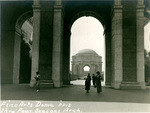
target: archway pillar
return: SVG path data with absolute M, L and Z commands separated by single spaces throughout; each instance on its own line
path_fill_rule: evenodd
M 132 5 L 127 5 L 129 6 L 124 5 L 124 26 L 123 30 L 124 38 L 123 42 L 124 46 L 123 59 L 124 59 L 123 68 L 123 78 L 121 86 L 121 89 L 145 89 L 144 69 L 144 0 L 137 0 L 137 3 L 135 3 Z M 129 24 L 131 25 L 125 23 L 131 21 L 131 20 L 133 21 Z M 128 15 L 129 10 L 130 11 L 132 11 L 130 15 Z M 129 1 L 125 1 L 125 3 L 129 3 Z
M 89 71 L 90 75 L 92 75 L 94 71 L 94 67 L 93 62 L 91 62 L 89 63 L 90 67 L 89 65 L 90 69 Z
M 75 65 L 76 64 L 72 63 L 72 69 L 71 78 L 69 79 L 73 80 L 73 76 L 75 75 Z
M 79 77 L 83 76 L 84 75 L 83 71 L 84 73 L 83 68 L 83 64 L 81 62 L 79 65 Z
M 99 71 L 102 72 L 102 64 L 99 64 Z
M 71 76 L 70 69 L 70 41 L 71 31 L 69 30 L 70 31 L 66 36 L 64 33 L 63 46 L 64 44 L 63 51 L 63 84 L 66 85 L 70 85 Z M 69 31 L 65 31 L 68 30 L 64 28 L 64 31 L 65 33 Z
M 106 76 L 105 74 L 106 78 L 105 83 L 107 85 L 111 85 L 111 29 L 107 28 L 106 28 L 104 33 L 105 37 L 105 58 L 106 56 L 105 61 L 105 72 Z
M 120 85 L 122 81 L 122 72 L 123 74 L 122 69 L 122 9 L 121 0 L 115 0 L 114 3 L 114 5 L 112 15 L 112 26 L 111 43 L 111 50 L 112 48 L 111 53 L 112 58 L 111 61 L 111 71 L 112 75 L 111 80 L 111 86 L 116 89 L 119 89 L 120 87 Z
M 39 0 L 34 0 L 33 7 L 33 36 L 32 51 L 32 59 L 31 76 L 30 87 L 34 87 L 36 81 L 35 81 L 34 77 L 36 76 L 36 72 L 39 71 L 39 47 L 40 31 L 40 7 Z
M 62 45 L 63 41 L 63 12 L 62 1 L 57 1 L 59 0 L 55 1 L 54 10 L 53 26 L 53 53 L 52 68 L 52 78 L 54 85 L 54 87 L 61 87 L 63 84 L 62 73 L 63 75 L 63 63 L 62 65 L 63 61 L 62 63 L 63 57 L 63 43 Z
M 137 56 L 137 81 L 143 90 L 144 88 L 145 90 L 145 80 L 144 65 L 144 8 L 145 8 L 144 4 L 144 0 L 138 0 L 138 2 L 136 10 L 136 29 L 137 33 L 136 31 L 137 44 L 136 42 L 137 46 L 137 54 L 136 52 Z
M 16 28 L 15 37 L 14 52 L 14 57 L 13 72 L 13 82 L 14 84 L 18 84 L 19 82 L 19 77 L 20 63 L 20 56 L 21 42 L 21 36 L 22 32 L 21 34 L 21 29 L 17 27 Z

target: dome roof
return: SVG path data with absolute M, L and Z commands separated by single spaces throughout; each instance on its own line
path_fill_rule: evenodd
M 82 49 L 84 50 L 80 50 L 76 55 L 88 54 L 97 55 L 98 55 L 96 52 L 90 49 Z

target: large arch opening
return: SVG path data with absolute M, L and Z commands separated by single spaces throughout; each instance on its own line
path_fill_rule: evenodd
M 19 83 L 30 83 L 31 75 L 31 61 L 32 53 L 31 55 L 32 47 L 33 31 L 32 18 L 28 18 L 23 24 L 21 28 L 22 34 L 21 41 L 20 56 L 20 64 L 19 79 Z
M 96 74 L 96 71 L 99 71 L 104 73 L 105 75 L 105 46 L 104 29 L 104 25 L 101 24 L 101 22 L 93 16 L 81 16 L 80 18 L 76 18 L 76 19 L 74 22 L 71 27 L 70 46 L 70 68 L 71 80 L 71 84 L 84 85 L 84 79 L 87 75 L 89 72 L 92 77 L 92 74 Z M 102 63 L 102 66 L 96 62 L 93 63 L 89 62 L 87 63 L 90 65 L 85 65 L 85 61 L 88 59 L 83 55 L 82 57 L 83 59 L 82 63 L 80 60 L 79 63 L 79 68 L 80 72 L 79 75 L 74 75 L 73 62 L 73 57 L 79 54 L 79 51 L 83 51 L 82 50 L 86 53 L 85 54 L 93 54 L 91 53 L 97 54 L 97 55 L 102 57 L 100 62 Z M 104 79 L 103 86 L 105 82 L 105 76 Z M 77 79 L 72 79 L 72 78 L 76 78 Z M 85 52 L 86 50 L 87 52 L 87 53 Z M 92 57 L 93 56 L 89 57 L 92 58 Z M 103 23 L 104 24 L 104 20 Z M 89 53 L 88 52 L 89 49 Z M 74 77 L 75 76 L 77 77 Z
M 84 72 L 84 76 L 88 75 L 89 72 L 90 74 L 90 67 L 87 65 L 86 64 L 83 68 Z
M 31 55 L 32 49 L 33 32 L 33 20 L 32 15 L 33 17 L 33 13 L 32 10 L 21 15 L 18 19 L 16 23 L 15 40 L 14 49 L 14 58 L 13 75 L 13 83 L 30 83 L 31 75 L 31 65 L 32 53 Z

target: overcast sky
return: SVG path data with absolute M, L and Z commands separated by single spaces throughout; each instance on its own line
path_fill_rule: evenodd
M 70 52 L 72 54 L 70 54 L 71 56 L 77 54 L 78 52 L 79 51 L 83 49 L 91 49 L 93 50 L 98 54 L 102 56 L 102 60 L 104 57 L 104 38 L 103 34 L 104 30 L 102 25 L 96 18 L 90 17 L 84 17 L 86 16 L 82 17 L 76 20 L 72 26 L 71 31 L 71 48 Z

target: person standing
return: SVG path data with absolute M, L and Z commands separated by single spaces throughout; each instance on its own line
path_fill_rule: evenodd
M 87 93 L 89 93 L 91 82 L 91 77 L 89 73 L 85 81 L 85 89 Z
M 96 73 L 96 81 L 97 93 L 98 93 L 102 92 L 101 83 L 102 77 L 99 71 L 97 72 Z
M 96 77 L 94 73 L 92 76 L 92 80 L 94 88 L 96 88 L 96 82 L 95 84 Z
M 36 81 L 35 88 L 36 86 L 36 92 L 39 92 L 40 88 L 40 76 L 39 72 L 36 72 L 36 77 L 34 77 Z

